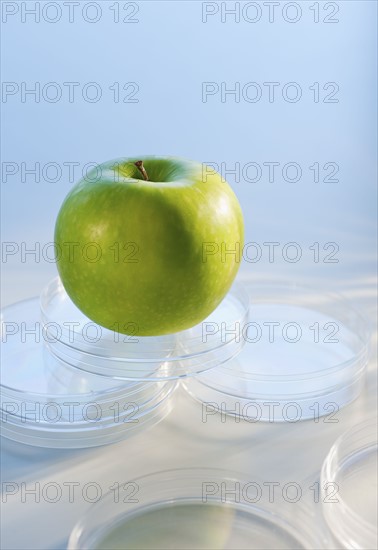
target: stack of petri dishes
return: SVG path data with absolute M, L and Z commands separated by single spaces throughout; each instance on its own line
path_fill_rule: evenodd
M 235 325 L 244 324 L 247 314 L 248 300 L 242 288 L 235 286 L 206 322 L 187 331 L 162 337 L 146 337 L 128 336 L 104 329 L 85 317 L 69 298 L 57 277 L 43 291 L 40 297 L 17 303 L 3 310 L 1 326 L 3 346 L 1 390 L 1 408 L 2 436 L 15 441 L 41 447 L 64 448 L 83 448 L 120 441 L 129 435 L 158 422 L 170 412 L 174 402 L 173 398 L 178 380 L 212 368 L 229 359 L 239 352 L 244 342 L 233 337 L 232 330 Z M 231 331 L 225 339 L 221 331 L 215 330 L 221 324 Z M 205 339 L 202 332 L 211 326 L 210 334 Z
M 70 300 L 57 277 L 48 284 L 39 297 L 14 304 L 3 310 L 1 327 L 3 346 L 0 412 L 3 436 L 16 442 L 34 446 L 66 449 L 92 447 L 120 441 L 162 420 L 174 407 L 175 391 L 180 384 L 189 396 L 221 413 L 246 419 L 250 422 L 295 422 L 333 413 L 358 397 L 363 385 L 369 352 L 369 331 L 362 317 L 340 296 L 289 283 L 281 284 L 252 280 L 236 283 L 216 310 L 200 324 L 186 331 L 161 337 L 126 336 L 100 327 L 84 316 Z M 249 486 L 243 475 L 213 470 L 188 469 L 156 473 L 126 482 L 138 490 L 138 499 L 115 505 L 114 495 L 106 496 L 93 506 L 74 528 L 69 543 L 69 550 L 116 548 L 323 548 L 324 542 L 308 521 L 309 511 L 296 507 L 299 523 L 283 505 L 279 510 L 247 496 L 236 500 L 221 492 L 225 484 L 240 487 Z M 323 465 L 322 479 L 343 485 L 341 506 L 324 507 L 324 517 L 336 539 L 345 549 L 374 547 L 375 530 L 372 503 L 356 501 L 357 487 L 364 487 L 362 494 L 373 495 L 371 482 L 376 446 L 376 428 L 369 422 L 355 428 L 336 442 Z M 207 499 L 203 500 L 203 480 L 211 487 Z
M 240 327 L 235 337 L 241 339 L 245 344 L 238 355 L 224 362 L 218 367 L 183 381 L 187 391 L 198 400 L 204 403 L 215 403 L 222 413 L 241 417 L 251 422 L 264 421 L 273 422 L 288 421 L 295 422 L 333 413 L 356 398 L 362 389 L 369 351 L 369 331 L 362 317 L 339 295 L 325 293 L 293 284 L 262 283 L 251 281 L 245 283 L 244 287 L 250 302 L 247 322 Z M 182 341 L 184 351 L 186 342 Z
M 3 364 L 1 394 L 3 434 L 10 439 L 39 446 L 74 447 L 94 446 L 117 441 L 147 425 L 157 423 L 171 410 L 173 395 L 179 379 L 189 394 L 203 403 L 214 404 L 222 413 L 243 417 L 250 421 L 296 421 L 331 414 L 357 397 L 362 388 L 368 357 L 368 330 L 362 317 L 341 296 L 319 292 L 292 284 L 263 284 L 253 281 L 234 285 L 219 307 L 202 323 L 186 331 L 161 337 L 126 336 L 100 327 L 84 316 L 68 297 L 60 281 L 57 277 L 43 291 L 40 297 L 6 307 L 2 314 Z

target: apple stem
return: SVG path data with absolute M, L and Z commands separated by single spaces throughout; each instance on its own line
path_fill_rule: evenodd
M 149 180 L 148 175 L 143 165 L 143 161 L 141 160 L 138 161 L 134 163 L 135 165 L 138 169 L 142 175 L 145 181 L 147 181 Z

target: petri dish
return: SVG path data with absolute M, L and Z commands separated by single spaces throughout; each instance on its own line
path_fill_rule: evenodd
M 307 549 L 320 547 L 316 533 L 310 532 L 305 513 L 297 512 L 302 520 L 299 528 L 284 507 L 276 507 L 251 495 L 245 488 L 252 484 L 239 475 L 212 469 L 191 468 L 154 473 L 125 483 L 120 493 L 112 491 L 90 508 L 73 529 L 68 544 L 68 550 L 119 550 L 136 549 L 151 550 L 172 549 L 176 550 L 255 549 Z
M 335 442 L 325 460 L 321 471 L 322 503 L 323 514 L 328 525 L 333 534 L 344 548 L 356 549 L 377 548 L 378 539 L 377 528 L 378 516 L 377 503 L 378 499 L 377 478 L 377 453 L 378 449 L 377 434 L 377 418 L 372 417 L 356 425 L 345 433 Z
M 4 309 L 1 316 L 2 348 L 2 369 L 0 402 L 1 430 L 2 436 L 14 441 L 39 447 L 62 448 L 70 449 L 91 447 L 119 441 L 140 430 L 157 423 L 169 413 L 172 407 L 172 396 L 176 387 L 176 381 L 141 382 L 137 380 L 129 382 L 113 380 L 81 371 L 50 352 L 48 338 L 40 318 L 40 306 L 39 297 L 14 304 Z
M 339 295 L 303 287 L 292 283 L 262 283 L 250 281 L 243 285 L 250 298 L 249 315 L 247 321 L 240 325 L 239 337 L 245 344 L 238 355 L 214 369 L 183 381 L 186 390 L 196 399 L 217 412 L 235 416 L 250 422 L 264 421 L 273 422 L 295 422 L 334 413 L 340 408 L 355 399 L 362 389 L 368 357 L 369 332 L 363 318 Z
M 208 318 L 191 329 L 170 335 L 155 337 L 139 337 L 135 335 L 124 335 L 101 327 L 85 317 L 69 298 L 60 280 L 56 278 L 49 283 L 41 294 L 41 320 L 50 353 L 79 370 L 118 380 L 134 381 L 178 379 L 211 369 L 237 354 L 245 343 L 235 336 L 235 329 L 245 322 L 248 312 L 248 298 L 242 286 L 235 284 L 219 306 Z

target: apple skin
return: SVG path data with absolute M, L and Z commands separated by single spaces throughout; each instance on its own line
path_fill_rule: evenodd
M 120 333 L 144 336 L 157 336 L 185 330 L 204 320 L 220 303 L 229 289 L 239 268 L 244 236 L 243 216 L 240 205 L 230 186 L 216 171 L 196 162 L 170 157 L 161 158 L 145 157 L 132 159 L 123 158 L 107 162 L 94 169 L 75 185 L 62 204 L 55 226 L 55 239 L 58 271 L 66 291 L 78 308 L 91 320 L 102 326 Z M 142 160 L 150 180 L 146 182 L 134 162 Z M 237 249 L 237 254 L 224 252 Z

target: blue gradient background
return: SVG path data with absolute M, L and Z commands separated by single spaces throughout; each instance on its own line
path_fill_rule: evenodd
M 3 53 L 3 81 L 28 82 L 98 82 L 103 90 L 102 100 L 91 105 L 80 98 L 71 105 L 66 99 L 56 103 L 20 101 L 20 93 L 3 103 L 3 161 L 27 164 L 74 161 L 83 164 L 124 156 L 144 154 L 175 155 L 232 166 L 237 162 L 298 162 L 304 171 L 299 183 L 288 183 L 279 178 L 270 184 L 266 173 L 258 183 L 236 182 L 232 175 L 228 179 L 240 199 L 245 215 L 247 242 L 297 242 L 306 250 L 313 243 L 337 242 L 339 264 L 314 264 L 309 250 L 295 266 L 277 260 L 271 266 L 266 252 L 259 263 L 243 263 L 242 271 L 257 273 L 290 271 L 290 276 L 300 277 L 305 273 L 328 278 L 331 273 L 350 278 L 358 268 L 374 269 L 374 232 L 376 213 L 376 33 L 376 3 L 372 1 L 339 2 L 338 24 L 314 23 L 310 2 L 300 2 L 303 17 L 296 23 L 285 23 L 280 6 L 276 10 L 274 23 L 269 23 L 267 7 L 258 23 L 234 22 L 232 15 L 222 24 L 220 12 L 202 23 L 202 2 L 143 2 L 139 3 L 138 24 L 115 24 L 109 2 L 101 2 L 102 16 L 98 23 L 85 23 L 78 10 L 74 24 L 67 23 L 67 14 L 56 25 L 43 21 L 37 25 L 29 15 L 25 24 L 20 21 L 20 15 L 10 16 L 2 29 Z M 17 174 L 2 184 L 4 241 L 48 243 L 52 240 L 54 223 L 60 204 L 72 185 L 65 171 L 61 181 L 35 183 L 32 175 L 23 183 Z M 54 272 L 55 267 L 42 261 L 38 265 L 30 255 L 22 265 L 19 253 L 3 264 L 5 301 L 9 302 L 28 294 L 30 282 L 34 294 Z M 219 94 L 202 103 L 202 81 L 259 82 L 264 90 L 263 97 L 258 103 L 236 102 L 232 98 L 222 104 Z M 298 82 L 303 89 L 302 99 L 297 103 L 287 103 L 281 97 L 282 84 L 276 91 L 277 101 L 269 103 L 262 82 Z M 140 88 L 137 104 L 114 103 L 109 86 L 116 82 L 136 81 Z M 307 168 L 316 161 L 323 163 L 333 161 L 339 165 L 338 183 L 314 183 L 312 172 Z M 310 87 L 316 80 L 321 84 L 332 81 L 339 83 L 338 103 L 314 103 Z M 320 3 L 321 18 L 331 12 Z

